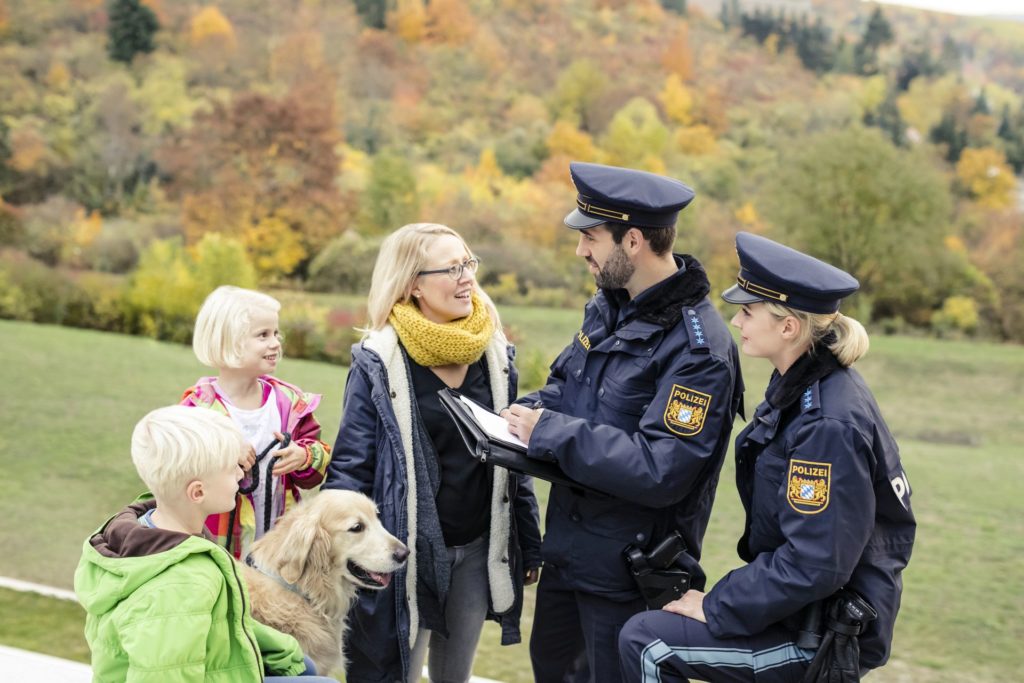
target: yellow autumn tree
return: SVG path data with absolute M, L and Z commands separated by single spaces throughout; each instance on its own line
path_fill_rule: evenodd
M 575 160 L 592 162 L 598 160 L 599 152 L 590 135 L 580 130 L 570 122 L 561 119 L 553 127 L 546 140 L 546 145 L 551 155 L 563 155 Z
M 713 154 L 717 148 L 717 140 L 711 127 L 701 124 L 692 126 L 681 128 L 675 133 L 674 140 L 676 148 L 687 155 L 698 156 Z
M 407 42 L 414 43 L 418 42 L 426 36 L 428 15 L 423 0 L 398 0 L 395 9 L 388 12 L 387 24 L 397 35 Z
M 969 148 L 964 150 L 956 166 L 956 176 L 961 186 L 978 204 L 990 208 L 1006 208 L 1012 206 L 1014 198 L 1015 180 L 1013 172 L 1007 163 L 1004 155 L 1001 151 L 988 147 L 979 149 Z
M 236 44 L 235 34 L 232 24 L 216 6 L 208 5 L 198 12 L 192 19 L 190 25 L 190 41 L 194 47 L 207 49 L 222 50 L 229 52 L 234 51 Z
M 91 245 L 102 231 L 103 223 L 100 213 L 96 210 L 87 212 L 82 208 L 78 208 L 72 221 L 68 227 L 67 238 L 62 242 L 61 255 L 61 263 L 75 267 L 83 266 L 82 259 L 83 250 Z
M 492 148 L 486 148 L 481 152 L 477 166 L 467 168 L 465 175 L 473 202 L 479 204 L 489 202 L 502 193 L 502 187 L 506 178 L 497 162 L 495 153 Z
M 659 102 L 661 103 L 666 115 L 673 121 L 684 126 L 689 125 L 692 121 L 692 114 L 694 99 L 683 83 L 682 78 L 676 73 L 671 73 L 666 77 L 664 87 L 658 95 Z
M 60 91 L 65 90 L 70 83 L 71 79 L 71 73 L 65 64 L 61 61 L 54 61 L 51 65 L 46 75 L 46 84 L 52 89 Z
M 246 225 L 242 233 L 242 242 L 261 280 L 272 279 L 278 274 L 291 272 L 308 254 L 302 244 L 301 237 L 288 222 L 274 215 L 261 218 L 258 223 Z

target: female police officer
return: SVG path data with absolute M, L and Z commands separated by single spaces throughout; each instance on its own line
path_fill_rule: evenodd
M 908 562 L 915 534 L 909 487 L 895 443 L 863 378 L 850 366 L 868 350 L 867 334 L 858 322 L 839 313 L 839 302 L 858 288 L 858 282 L 846 272 L 757 235 L 739 233 L 736 244 L 741 266 L 737 284 L 722 294 L 726 301 L 743 306 L 731 321 L 739 330 L 744 354 L 770 359 L 775 368 L 762 404 L 736 441 L 737 487 L 746 512 L 746 527 L 737 551 L 748 564 L 729 573 L 706 594 L 692 590 L 663 609 L 636 615 L 624 628 L 619 639 L 624 680 L 800 681 L 814 655 L 812 633 L 798 638 L 801 628 L 819 635 L 831 627 L 860 642 L 859 670 L 878 667 L 887 660 L 902 588 L 901 572 Z M 861 623 L 843 626 L 843 608 L 862 611 Z M 808 620 L 820 605 L 826 617 Z

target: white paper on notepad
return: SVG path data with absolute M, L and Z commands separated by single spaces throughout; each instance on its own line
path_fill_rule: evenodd
M 527 444 L 509 431 L 507 421 L 503 418 L 468 398 L 460 395 L 460 399 L 470 408 L 475 419 L 489 437 L 527 449 Z

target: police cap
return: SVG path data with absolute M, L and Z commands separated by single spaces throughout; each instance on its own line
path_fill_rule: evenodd
M 858 280 L 846 272 L 812 257 L 763 237 L 741 231 L 735 238 L 740 267 L 737 283 L 721 294 L 723 299 L 733 304 L 745 304 L 763 301 L 774 301 L 791 308 L 813 313 L 833 313 L 838 311 L 841 300 L 859 289 Z
M 642 171 L 582 162 L 571 162 L 570 173 L 578 193 L 577 208 L 565 217 L 564 222 L 568 227 L 579 230 L 594 227 L 603 223 L 618 223 L 632 226 L 660 228 L 673 226 L 680 211 L 693 200 L 695 193 L 691 188 L 677 180 Z

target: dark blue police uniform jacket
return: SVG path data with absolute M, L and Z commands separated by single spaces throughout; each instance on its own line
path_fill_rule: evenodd
M 575 340 L 554 361 L 546 387 L 518 402 L 527 405 L 540 401 L 545 409 L 530 438 L 528 456 L 556 461 L 570 478 L 609 495 L 554 485 L 550 495 L 542 553 L 545 564 L 558 566 L 569 588 L 619 601 L 634 599 L 640 595 L 621 554 L 628 544 L 648 546 L 674 528 L 681 532 L 691 555 L 698 559 L 732 425 L 743 394 L 736 346 L 723 321 L 707 298 L 709 284 L 702 266 L 690 256 L 675 256 L 681 270 L 629 301 L 624 292 L 599 291 L 586 307 L 582 326 Z
M 856 590 L 879 614 L 860 637 L 862 669 L 879 667 L 887 661 L 902 589 L 901 571 L 909 562 L 916 526 L 910 505 L 910 489 L 895 443 L 868 388 L 856 370 L 841 367 L 827 348 L 801 357 L 783 376 L 774 373 L 764 401 L 736 441 L 737 485 L 747 515 L 746 530 L 737 551 L 750 564 L 729 573 L 705 596 L 703 607 L 710 632 L 717 637 L 752 635 L 777 622 L 795 629 L 798 611 L 812 602 L 828 597 L 844 586 Z

